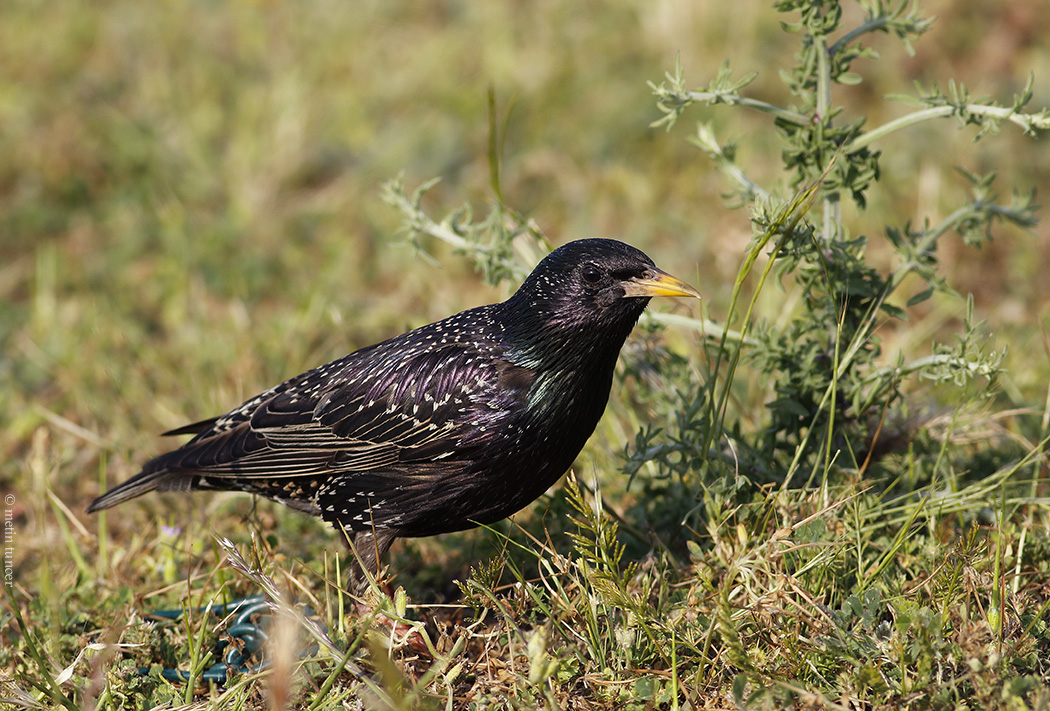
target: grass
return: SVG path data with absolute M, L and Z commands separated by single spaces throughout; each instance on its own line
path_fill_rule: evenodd
M 1050 519 L 1045 478 L 1048 415 L 1044 225 L 1001 228 L 977 249 L 949 236 L 933 243 L 946 289 L 909 305 L 925 287 L 919 270 L 902 269 L 884 226 L 946 220 L 975 186 L 952 169 L 998 174 L 998 191 L 1048 190 L 1046 147 L 1009 125 L 979 143 L 947 122 L 922 124 L 880 139 L 882 174 L 863 211 L 842 200 L 842 221 L 852 235 L 871 234 L 863 263 L 899 279 L 886 303 L 906 309 L 909 321 L 874 316 L 829 352 L 836 370 L 862 358 L 868 332 L 882 340 L 871 381 L 821 380 L 798 434 L 765 435 L 789 377 L 755 356 L 811 314 L 810 296 L 755 245 L 749 221 L 722 201 L 728 185 L 709 140 L 733 138 L 750 179 L 791 200 L 777 135 L 762 111 L 707 109 L 708 135 L 682 121 L 664 133 L 651 88 L 677 60 L 695 86 L 715 77 L 725 57 L 739 78 L 757 70 L 750 97 L 787 103 L 776 69 L 791 66 L 798 39 L 779 31 L 777 14 L 760 4 L 613 3 L 443 4 L 314 2 L 301 5 L 67 2 L 10 4 L 0 18 L 0 491 L 5 497 L 5 592 L 0 610 L 0 705 L 18 708 L 978 708 L 1044 708 L 1050 698 Z M 88 518 L 86 503 L 167 445 L 153 434 L 220 412 L 287 376 L 413 326 L 507 294 L 513 284 L 482 279 L 529 268 L 541 250 L 536 233 L 555 245 L 577 236 L 614 235 L 645 248 L 661 266 L 701 287 L 704 312 L 660 304 L 626 348 L 609 412 L 567 481 L 517 517 L 487 530 L 398 543 L 391 560 L 395 593 L 382 612 L 411 626 L 423 647 L 372 629 L 340 596 L 344 551 L 323 524 L 247 496 L 158 495 Z M 1034 28 L 1049 19 L 1041 3 L 923 5 L 937 19 L 910 56 L 886 36 L 869 38 L 883 59 L 858 61 L 865 80 L 836 96 L 875 127 L 906 111 L 880 95 L 955 78 L 1007 105 L 1034 69 L 1034 105 L 1050 105 L 1050 49 Z M 419 199 L 417 220 L 475 205 L 455 223 L 433 218 L 431 232 L 474 225 L 476 239 L 521 230 L 511 249 L 482 266 L 434 236 L 414 236 L 434 260 L 418 255 L 381 187 L 400 176 L 409 190 L 439 175 L 443 179 Z M 202 681 L 232 623 L 206 610 L 266 590 L 273 602 L 265 666 L 218 685 Z M 872 395 L 899 355 L 916 370 L 899 369 L 901 398 L 857 423 L 851 403 Z M 947 371 L 964 333 L 970 357 L 1007 350 L 992 381 Z M 151 618 L 155 610 L 183 610 L 176 622 Z M 190 682 L 164 679 L 163 669 L 187 671 Z M 807 220 L 826 226 L 821 206 Z

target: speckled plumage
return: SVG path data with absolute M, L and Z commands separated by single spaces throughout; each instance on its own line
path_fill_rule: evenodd
M 606 405 L 618 351 L 652 295 L 698 295 L 696 291 L 656 268 L 644 253 L 613 240 L 579 240 L 550 253 L 508 301 L 471 309 L 355 352 L 277 385 L 221 416 L 168 432 L 195 435 L 186 445 L 147 462 L 141 473 L 98 498 L 88 511 L 109 507 L 152 490 L 237 490 L 262 495 L 321 518 L 343 529 L 370 571 L 395 538 L 435 535 L 501 520 L 536 499 L 568 469 L 594 429 Z M 353 586 L 361 587 L 359 570 Z

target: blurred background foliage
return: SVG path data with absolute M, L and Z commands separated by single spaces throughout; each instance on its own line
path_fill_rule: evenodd
M 52 489 L 76 512 L 98 494 L 100 471 L 113 484 L 162 447 L 154 433 L 224 411 L 251 394 L 315 364 L 463 308 L 506 296 L 509 286 L 489 287 L 444 246 L 431 246 L 441 270 L 398 241 L 400 215 L 380 200 L 380 184 L 401 174 L 410 187 L 440 175 L 425 201 L 435 214 L 490 201 L 487 92 L 494 90 L 502 133 L 502 193 L 506 203 L 533 219 L 555 245 L 581 236 L 616 236 L 646 249 L 661 266 L 696 284 L 704 294 L 704 314 L 719 320 L 752 229 L 745 214 L 723 205 L 724 180 L 687 140 L 695 126 L 684 120 L 668 134 L 648 125 L 660 117 L 646 81 L 659 81 L 679 56 L 690 86 L 707 83 L 727 56 L 739 74 L 760 73 L 749 95 L 788 104 L 775 69 L 790 65 L 794 50 L 767 3 L 704 3 L 685 0 L 517 3 L 368 1 L 354 2 L 69 2 L 7 2 L 0 14 L 0 489 L 27 492 Z M 1034 106 L 1050 105 L 1050 9 L 1046 2 L 933 1 L 921 8 L 939 19 L 908 56 L 893 40 L 870 40 L 885 56 L 865 82 L 848 90 L 848 103 L 875 125 L 897 114 L 881 96 L 954 78 L 1007 103 L 1035 72 Z M 883 146 L 883 181 L 864 211 L 845 214 L 852 233 L 879 234 L 885 223 L 936 221 L 964 200 L 969 186 L 951 167 L 999 172 L 998 188 L 1050 192 L 1050 164 L 1046 147 L 1017 133 L 972 145 L 973 132 L 935 121 L 890 137 Z M 986 320 L 996 348 L 1009 346 L 1003 387 L 1013 403 L 1039 404 L 1046 397 L 1050 227 L 1043 223 L 1030 234 L 1004 227 L 996 241 L 977 250 L 952 241 L 939 253 L 949 284 L 975 297 L 975 316 Z M 740 158 L 765 185 L 780 179 L 780 149 L 766 115 L 714 110 L 705 112 L 719 134 L 738 141 Z M 940 328 L 959 330 L 960 303 L 943 308 L 940 295 L 923 305 L 922 332 L 880 333 L 887 351 L 928 348 Z M 19 557 L 22 569 L 59 534 L 46 521 L 43 502 L 23 496 L 16 513 L 25 520 Z M 132 527 L 148 510 L 171 511 L 152 501 L 123 512 L 111 528 Z M 612 423 L 610 449 L 617 452 L 634 433 Z M 760 308 L 776 314 L 776 289 L 769 289 Z M 879 265 L 879 240 L 873 241 L 872 263 Z

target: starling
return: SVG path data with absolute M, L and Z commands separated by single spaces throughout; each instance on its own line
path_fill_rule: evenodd
M 173 430 L 166 435 L 195 435 L 186 445 L 148 461 L 139 474 L 94 500 L 88 512 L 108 508 L 150 491 L 233 490 L 260 495 L 321 518 L 342 530 L 359 563 L 351 574 L 351 591 L 361 593 L 368 583 L 364 570 L 374 571 L 395 538 L 429 536 L 498 522 L 535 500 L 567 471 L 593 431 L 607 403 L 619 350 L 652 296 L 700 296 L 695 289 L 657 268 L 645 253 L 615 240 L 589 239 L 567 243 L 543 259 L 513 296 L 504 302 L 470 309 L 353 353 L 292 378 L 252 398 L 226 414 Z

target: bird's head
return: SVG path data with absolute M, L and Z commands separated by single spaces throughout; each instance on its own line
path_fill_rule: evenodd
M 509 324 L 523 340 L 523 350 L 536 357 L 553 358 L 556 350 L 568 348 L 606 351 L 614 358 L 652 296 L 701 296 L 694 288 L 656 267 L 652 260 L 640 250 L 618 241 L 606 239 L 586 239 L 569 243 L 555 250 L 541 261 L 514 295 L 506 303 Z

